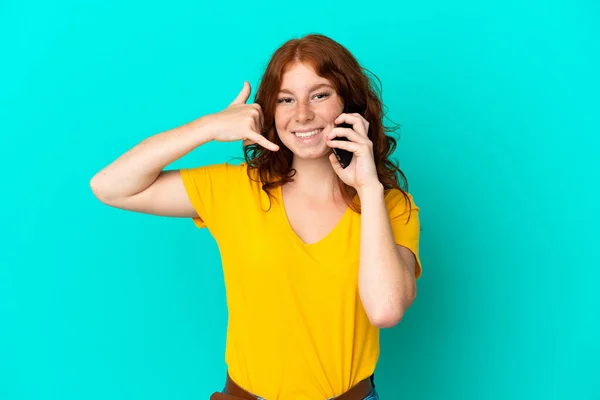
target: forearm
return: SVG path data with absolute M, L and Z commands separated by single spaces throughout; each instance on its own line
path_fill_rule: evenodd
M 209 128 L 205 120 L 201 118 L 188 124 L 148 137 L 119 157 L 110 164 L 98 172 L 91 180 L 90 185 L 95 194 L 104 199 L 111 199 L 132 196 L 144 190 L 153 183 L 165 167 L 205 143 L 211 140 Z
M 411 271 L 402 258 L 394 239 L 385 202 L 383 185 L 372 188 L 366 189 L 359 193 L 361 204 L 361 223 L 360 260 L 358 284 L 360 297 L 366 312 L 373 324 L 380 327 L 389 327 L 398 323 L 402 317 L 404 312 L 412 302 L 416 294 L 416 285 L 414 277 L 414 271 Z

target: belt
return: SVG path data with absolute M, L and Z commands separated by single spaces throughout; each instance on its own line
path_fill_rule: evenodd
M 335 400 L 362 400 L 370 393 L 373 388 L 371 377 L 367 377 L 349 390 L 335 398 Z M 239 398 L 245 400 L 260 400 L 260 398 L 242 388 L 234 382 L 227 373 L 225 391 L 228 395 L 233 396 L 233 399 Z M 215 392 L 215 400 L 219 398 Z M 223 397 L 224 400 L 229 397 Z

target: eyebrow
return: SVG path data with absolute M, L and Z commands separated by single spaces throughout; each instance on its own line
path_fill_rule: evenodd
M 320 83 L 322 84 L 313 85 L 315 86 L 311 87 L 309 91 L 311 92 L 322 87 L 327 87 L 331 89 L 335 89 L 330 85 L 325 83 Z M 281 93 L 286 93 L 293 94 L 290 90 L 286 89 L 282 89 L 278 92 Z

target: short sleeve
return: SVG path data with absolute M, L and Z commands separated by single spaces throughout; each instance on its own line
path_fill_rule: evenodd
M 236 187 L 233 181 L 239 174 L 240 166 L 225 163 L 178 170 L 191 203 L 199 216 L 192 219 L 198 228 L 206 228 L 213 229 L 215 221 L 219 221 L 219 214 L 224 212 L 223 207 L 231 187 Z
M 416 258 L 415 273 L 415 278 L 419 278 L 422 273 L 422 267 L 419 254 L 420 224 L 419 217 L 419 208 L 415 203 L 411 195 L 407 193 L 409 201 L 407 200 L 402 192 L 396 189 L 392 189 L 386 193 L 385 201 L 392 230 L 396 244 L 403 246 L 412 251 Z

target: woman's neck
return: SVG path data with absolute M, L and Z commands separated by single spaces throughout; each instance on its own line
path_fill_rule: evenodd
M 339 192 L 337 180 L 337 176 L 327 156 L 319 159 L 305 160 L 295 158 L 292 164 L 292 168 L 296 170 L 296 173 L 293 177 L 294 181 L 287 184 L 293 186 L 295 190 L 313 197 L 334 200 L 339 198 Z

